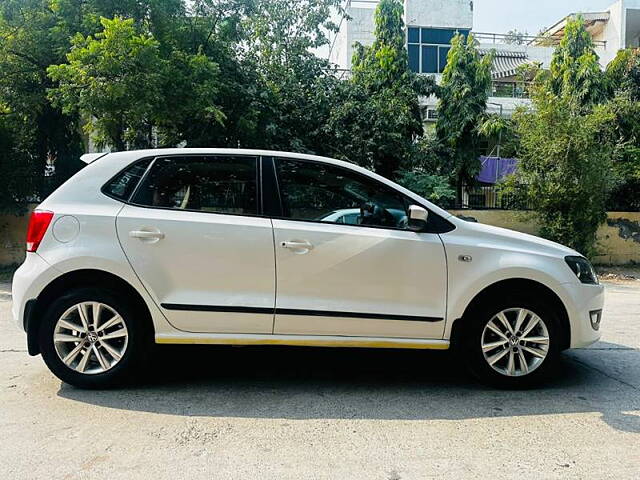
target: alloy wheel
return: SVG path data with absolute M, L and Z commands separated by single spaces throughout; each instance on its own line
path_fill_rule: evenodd
M 99 374 L 111 369 L 120 362 L 127 349 L 129 334 L 123 318 L 111 307 L 103 303 L 88 301 L 79 303 L 66 310 L 57 321 L 54 329 L 53 338 L 55 349 L 60 360 L 69 368 L 83 374 Z
M 528 375 L 541 366 L 548 354 L 550 342 L 549 332 L 545 323 L 538 315 L 525 308 L 508 308 L 494 315 L 484 328 L 481 338 L 481 346 L 484 357 L 490 367 L 504 376 L 515 377 Z

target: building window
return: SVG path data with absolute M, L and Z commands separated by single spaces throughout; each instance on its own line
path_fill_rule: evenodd
M 408 44 L 409 66 L 411 70 L 417 73 L 442 73 L 447 63 L 447 56 L 450 50 L 451 42 L 452 38 L 458 33 L 467 36 L 471 30 L 464 29 L 430 28 L 409 27 L 407 34 Z

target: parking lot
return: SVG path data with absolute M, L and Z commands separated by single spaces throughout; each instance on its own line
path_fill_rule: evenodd
M 532 391 L 498 391 L 477 384 L 452 362 L 448 352 L 346 350 L 279 348 L 163 347 L 153 357 L 153 368 L 140 386 L 110 391 L 83 391 L 62 384 L 48 372 L 40 357 L 27 356 L 24 337 L 11 320 L 9 284 L 0 284 L 0 470 L 3 479 L 32 478 L 89 479 L 112 478 L 195 479 L 274 478 L 380 479 L 467 478 L 638 478 L 640 474 L 640 281 L 608 283 L 602 341 L 591 348 L 565 353 L 556 380 Z

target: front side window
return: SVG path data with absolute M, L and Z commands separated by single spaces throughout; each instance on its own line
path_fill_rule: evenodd
M 402 195 L 390 188 L 364 176 L 340 167 L 326 164 L 286 159 L 276 159 L 276 168 L 282 199 L 284 217 L 292 219 L 354 225 L 359 225 L 407 229 L 407 203 Z
M 257 192 L 257 157 L 190 156 L 188 157 L 173 157 L 156 159 L 149 172 L 136 192 L 132 202 L 139 205 L 161 208 L 243 215 L 254 215 L 258 213 Z

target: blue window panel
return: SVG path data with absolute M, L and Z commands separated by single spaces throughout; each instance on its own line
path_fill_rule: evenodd
M 409 64 L 409 68 L 414 72 L 419 73 L 420 71 L 419 45 L 408 45 Z
M 450 47 L 439 47 L 439 71 L 441 74 L 444 70 L 446 66 L 447 62 L 447 56 L 450 50 Z
M 434 46 L 422 46 L 422 73 L 438 73 L 438 47 Z
M 441 29 L 421 28 L 421 37 L 422 43 L 437 44 L 447 45 L 451 43 L 451 39 L 452 39 L 455 33 L 455 29 Z
M 458 33 L 463 35 L 464 37 L 468 37 L 470 33 L 470 30 L 468 29 L 460 29 L 459 28 Z
M 408 43 L 420 43 L 420 29 L 415 27 L 409 27 L 408 30 Z

